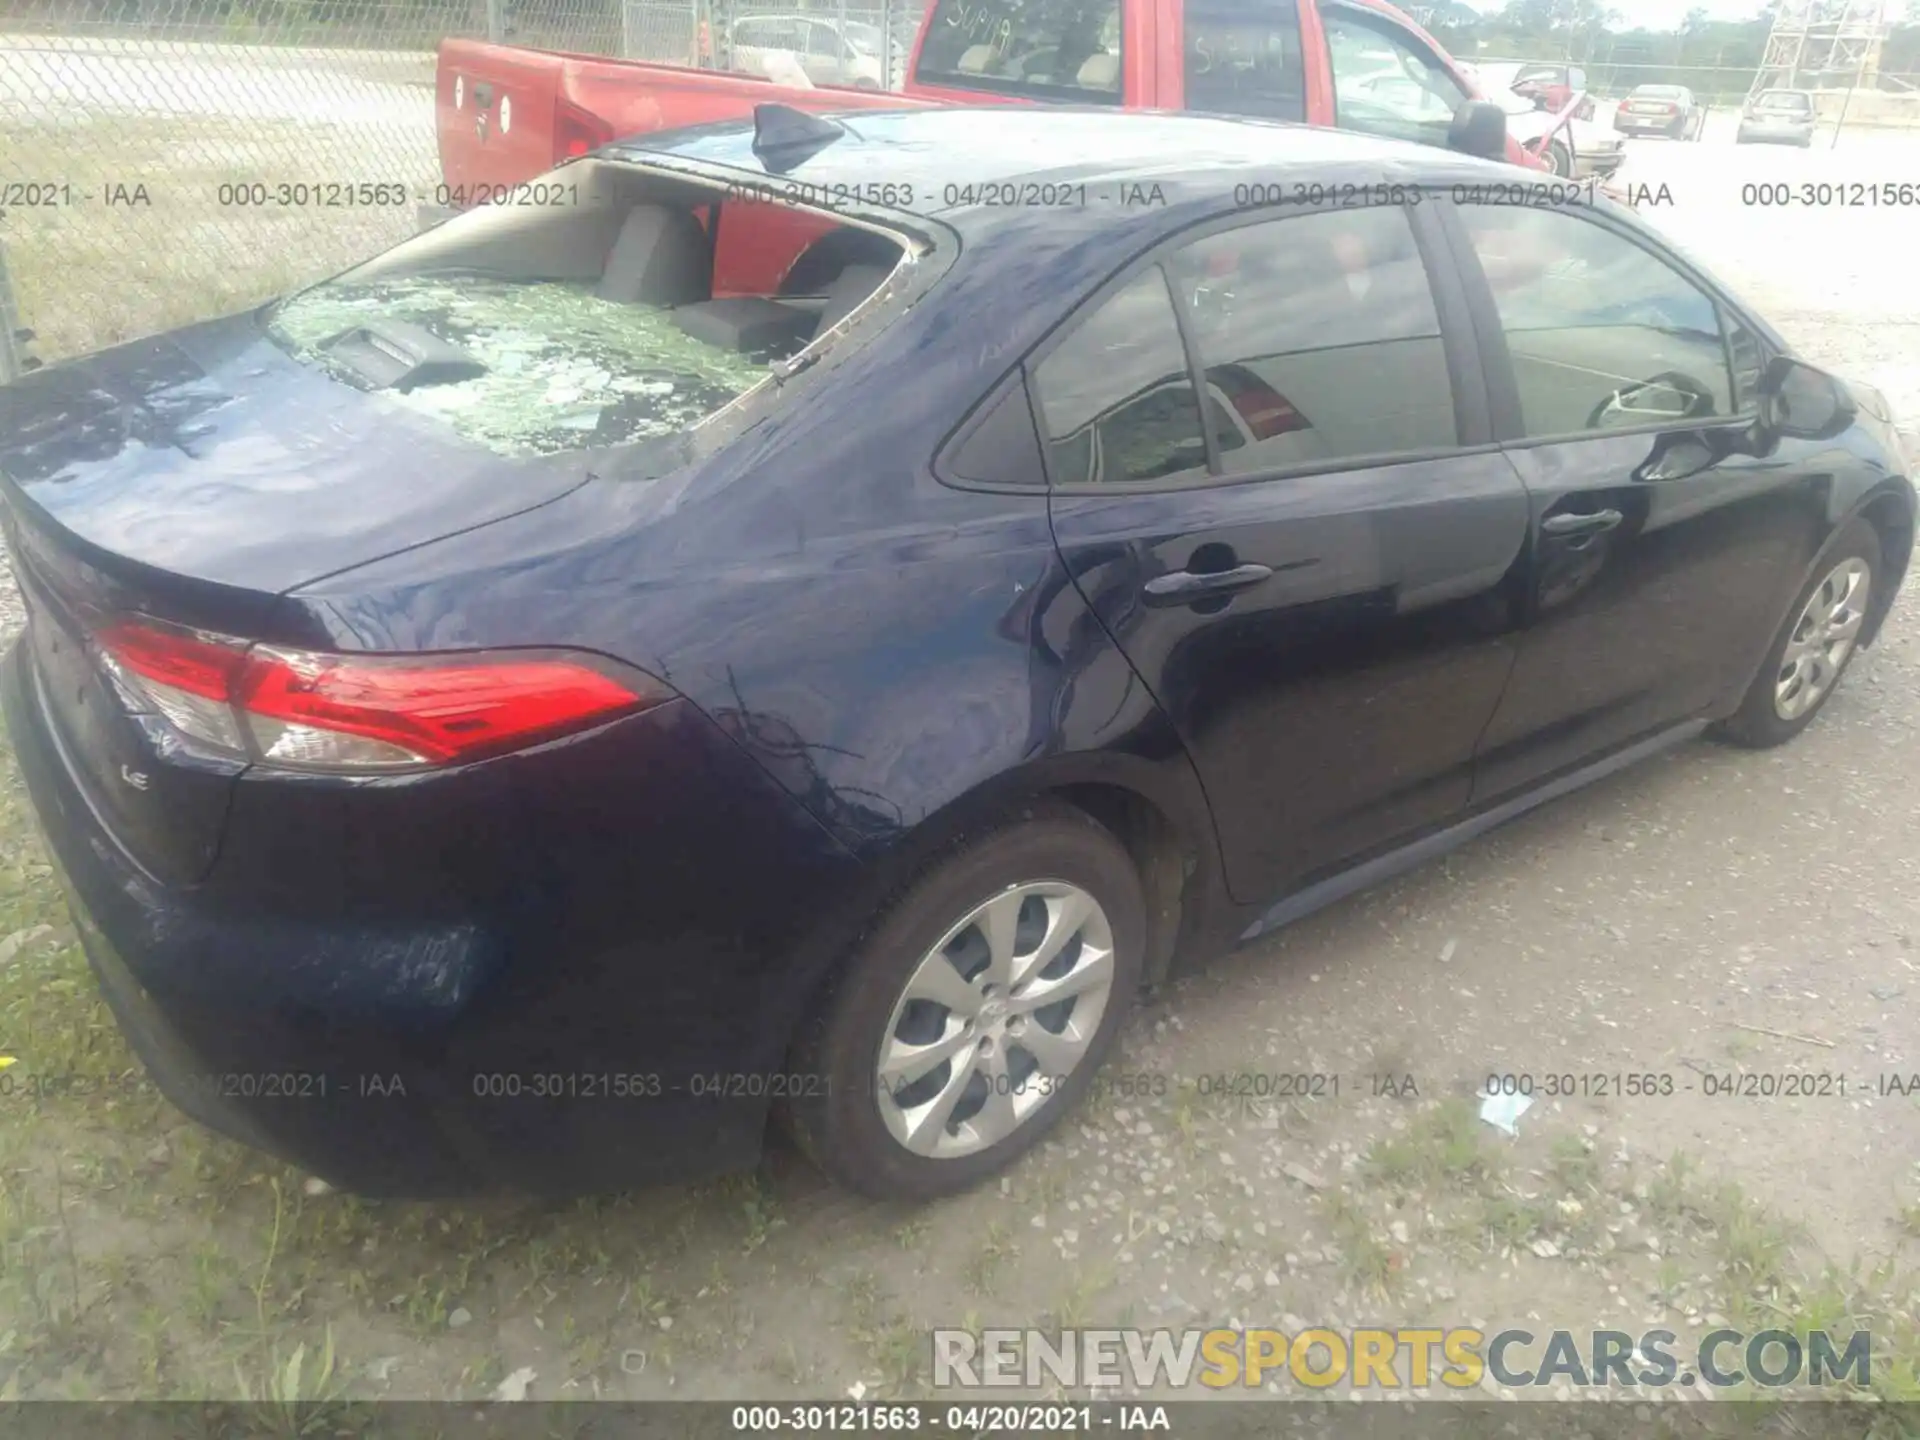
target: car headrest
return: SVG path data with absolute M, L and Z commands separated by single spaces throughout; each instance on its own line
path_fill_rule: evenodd
M 637 205 L 628 213 L 608 257 L 598 288 L 600 297 L 619 302 L 673 306 L 708 299 L 711 293 L 711 260 L 704 232 L 692 213 L 657 205 Z
M 1111 91 L 1117 89 L 1119 73 L 1119 56 L 1103 53 L 1091 56 L 1081 65 L 1076 77 L 1076 83 L 1083 88 Z
M 826 301 L 814 334 L 823 334 L 848 315 L 879 288 L 889 274 L 888 269 L 878 266 L 850 265 L 845 267 L 826 290 Z
M 984 74 L 993 58 L 993 46 L 985 44 L 969 47 L 961 56 L 956 66 L 957 73 L 975 75 Z

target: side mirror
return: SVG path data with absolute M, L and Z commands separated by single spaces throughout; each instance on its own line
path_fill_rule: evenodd
M 1506 158 L 1508 135 L 1506 114 L 1498 105 L 1480 101 L 1468 101 L 1461 106 L 1454 116 L 1449 129 L 1448 146 L 1462 153 L 1495 160 Z
M 1775 434 L 1788 437 L 1819 440 L 1832 439 L 1846 430 L 1854 421 L 1857 408 L 1843 381 L 1790 356 L 1775 356 L 1769 364 L 1759 385 L 1763 424 Z

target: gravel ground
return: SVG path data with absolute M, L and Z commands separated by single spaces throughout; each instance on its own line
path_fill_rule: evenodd
M 1920 769 L 1905 747 L 1920 719 L 1920 635 L 1906 602 L 1814 727 L 1790 748 L 1758 756 L 1697 743 L 1556 804 L 1428 868 L 1266 939 L 1166 993 L 1132 1023 L 1105 1096 L 997 1186 L 915 1213 L 849 1200 L 782 1155 L 754 1178 L 565 1207 L 368 1205 L 325 1192 L 193 1128 L 157 1101 L 37 1110 L 31 1127 L 0 1128 L 0 1230 L 28 1258 L 1 1279 L 0 1394 L 232 1394 L 236 1378 L 283 1372 L 293 1346 L 334 1346 L 326 1380 L 299 1373 L 307 1396 L 723 1397 L 914 1393 L 925 1384 L 932 1325 L 1518 1324 L 1531 1328 L 1870 1323 L 1883 1394 L 1916 1394 L 1914 1293 L 1897 1275 L 1920 1244 L 1920 1136 L 1915 1099 L 1883 1081 L 1920 1070 L 1920 898 L 1907 793 Z M 1812 358 L 1879 385 L 1903 415 L 1920 417 L 1920 273 L 1910 263 L 1912 212 L 1743 206 L 1741 185 L 1757 179 L 1907 180 L 1917 147 L 1865 136 L 1828 153 L 1735 149 L 1716 133 L 1697 146 L 1633 141 L 1628 177 L 1670 192 L 1648 215 L 1738 284 Z M 84 1000 L 85 981 L 24 839 L 0 857 L 21 887 L 0 914 L 8 957 L 39 967 L 32 1006 L 59 983 Z M 1575 1077 L 1571 1095 L 1538 1097 L 1509 1139 L 1477 1120 L 1470 1097 L 1492 1072 Z M 1716 1077 L 1836 1076 L 1816 1097 L 1708 1093 Z M 1256 1077 L 1228 1095 L 1212 1076 L 1337 1075 L 1339 1093 L 1298 1101 Z M 115 1041 L 99 1015 L 40 1022 L 109 1064 Z M 1669 1076 L 1672 1093 L 1596 1096 L 1578 1076 Z

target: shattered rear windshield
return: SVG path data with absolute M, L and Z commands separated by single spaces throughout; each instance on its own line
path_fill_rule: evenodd
M 361 283 L 329 283 L 291 297 L 271 312 L 269 334 L 297 358 L 443 423 L 462 437 L 509 457 L 537 456 L 680 435 L 767 377 L 767 357 L 720 348 L 682 332 L 667 309 L 602 300 L 591 283 L 507 280 L 485 276 L 445 273 Z M 416 327 L 452 348 L 466 364 L 449 378 L 403 390 L 373 386 L 338 359 L 333 342 L 360 327 L 395 321 Z

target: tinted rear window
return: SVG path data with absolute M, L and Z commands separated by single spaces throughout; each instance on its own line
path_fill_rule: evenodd
M 1185 12 L 1185 105 L 1190 110 L 1291 121 L 1305 120 L 1304 77 L 1296 0 L 1188 0 Z
M 1632 97 L 1662 100 L 1672 100 L 1682 98 L 1686 92 L 1679 87 L 1655 86 L 1642 86 L 1631 92 Z
M 1795 113 L 1806 113 L 1811 109 L 1810 98 L 1803 94 L 1775 92 L 1762 95 L 1755 106 L 1756 110 Z
M 1119 0 L 939 0 L 930 14 L 914 78 L 926 84 L 1088 103 L 1121 102 L 1121 22 Z

